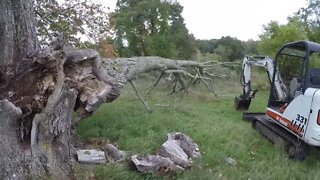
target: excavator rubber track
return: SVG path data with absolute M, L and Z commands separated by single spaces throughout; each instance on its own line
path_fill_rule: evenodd
M 252 120 L 252 127 L 255 129 L 262 135 L 272 143 L 278 145 L 282 146 L 287 150 L 290 157 L 296 160 L 303 160 L 306 158 L 308 151 L 308 146 L 304 143 L 297 137 L 289 132 L 278 124 L 269 119 L 267 116 L 258 116 Z

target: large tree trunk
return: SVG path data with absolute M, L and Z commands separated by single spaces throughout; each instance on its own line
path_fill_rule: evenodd
M 0 145 L 1 149 L 0 158 L 0 179 L 24 179 L 27 174 L 27 168 L 25 163 L 26 161 L 24 152 L 22 147 L 18 139 L 17 132 L 18 123 L 18 119 L 21 118 L 22 114 L 21 110 L 13 105 L 12 103 L 7 100 L 1 100 L 0 103 Z
M 36 32 L 34 24 L 33 5 L 33 1 L 19 0 L 0 0 L 0 64 L 2 66 L 0 73 L 0 86 L 2 87 L 8 84 L 10 79 L 15 72 L 16 68 L 23 67 L 26 63 L 25 61 L 27 57 L 32 55 L 36 50 Z M 0 145 L 1 149 L 0 158 L 0 179 L 22 179 L 27 178 L 29 171 L 28 164 L 30 161 L 30 151 L 27 145 L 21 142 L 18 135 L 20 120 L 22 118 L 23 112 L 13 104 L 7 100 L 0 100 Z M 2 95 L 11 93 L 3 91 Z M 8 97 L 1 96 L 1 99 L 7 99 Z M 8 65 L 5 68 L 4 65 Z
M 33 7 L 33 0 L 1 0 L 0 3 L 0 52 L 0 64 L 18 63 L 24 58 L 34 53 L 36 48 L 36 35 L 34 14 Z
M 63 70 L 64 60 L 62 51 L 56 52 L 57 57 L 53 56 L 49 58 L 56 58 L 57 65 L 49 68 L 36 66 L 32 60 L 37 59 L 35 55 L 37 51 L 37 43 L 33 5 L 33 0 L 0 0 L 0 63 L 1 67 L 0 76 L 0 94 L 1 98 L 0 105 L 0 144 L 1 148 L 0 159 L 0 179 L 15 179 L 42 178 L 49 176 L 55 179 L 66 179 L 71 177 L 70 150 L 70 142 L 69 142 L 71 123 L 71 116 L 77 95 L 77 91 L 66 87 L 64 83 L 64 74 Z M 55 83 L 52 94 L 47 92 L 40 92 L 48 90 L 42 84 L 47 77 L 51 77 L 54 79 L 49 83 Z M 51 69 L 48 73 L 44 69 Z M 46 77 L 46 73 L 52 74 Z

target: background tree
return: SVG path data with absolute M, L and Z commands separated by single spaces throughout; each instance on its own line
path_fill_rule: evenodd
M 302 8 L 296 13 L 299 18 L 308 25 L 308 38 L 312 41 L 320 43 L 320 18 L 319 20 L 320 15 L 320 1 L 318 0 L 309 0 L 309 3 L 307 7 L 306 8 Z
M 270 57 L 274 57 L 277 51 L 281 48 L 283 44 L 290 42 L 301 40 L 307 40 L 308 38 L 307 28 L 305 23 L 300 21 L 298 17 L 292 17 L 291 19 L 290 17 L 288 23 L 284 25 L 281 25 L 277 22 L 273 21 L 271 21 L 268 25 L 264 26 L 264 32 L 258 37 L 260 37 L 260 41 L 258 45 L 258 49 L 261 55 L 262 54 L 269 55 Z
M 164 57 L 179 58 L 190 58 L 195 51 L 194 44 L 194 40 L 193 36 L 189 34 L 187 29 L 185 26 L 183 17 L 181 15 L 183 8 L 177 1 L 145 0 L 118 0 L 115 15 L 116 45 L 120 56 L 136 56 L 155 55 Z
M 109 17 L 108 10 L 101 5 L 90 0 L 72 0 L 60 1 L 52 0 L 48 1 L 36 0 L 35 3 L 35 7 L 37 26 L 37 30 L 39 41 L 42 45 L 50 43 L 50 38 L 53 32 L 61 32 L 67 42 L 73 45 L 79 46 L 83 46 L 87 44 L 80 43 L 85 39 L 89 42 L 98 44 L 101 39 L 107 39 L 111 33 L 109 23 Z
M 221 59 L 223 61 L 234 61 L 242 58 L 244 54 L 244 46 L 243 42 L 235 38 L 228 36 L 224 37 L 219 38 L 221 39 L 201 40 L 197 40 L 196 43 L 197 47 L 203 55 L 204 54 L 214 54 L 214 57 L 220 57 L 217 59 Z
M 257 55 L 258 53 L 258 45 L 259 41 L 254 41 L 256 40 L 249 39 L 248 41 L 244 41 L 242 42 L 244 49 L 245 54 L 248 55 Z
M 308 40 L 308 33 L 306 24 L 297 17 L 293 17 L 289 19 L 288 23 L 284 25 L 280 25 L 280 24 L 274 21 L 270 22 L 267 26 L 264 26 L 264 32 L 260 36 L 260 41 L 258 47 L 260 54 L 267 55 L 274 58 L 279 49 L 286 43 L 302 40 Z M 281 72 L 287 72 L 281 75 L 285 83 L 289 83 L 289 82 L 293 77 L 297 77 L 299 73 L 299 69 L 301 61 L 297 60 L 296 58 L 290 57 L 290 59 L 286 56 L 281 56 L 278 62 L 278 66 Z
M 217 48 L 217 41 L 219 40 L 215 39 L 210 39 L 212 40 L 196 40 L 196 46 L 200 51 L 203 54 L 210 53 L 214 53 L 214 49 Z
M 244 52 L 244 48 L 241 41 L 236 38 L 231 37 L 229 36 L 228 36 L 220 38 L 217 42 L 218 45 L 219 43 L 218 49 L 220 45 L 221 57 L 223 54 L 221 53 L 225 53 L 225 55 L 229 62 L 230 61 L 234 61 L 234 60 L 243 58 Z

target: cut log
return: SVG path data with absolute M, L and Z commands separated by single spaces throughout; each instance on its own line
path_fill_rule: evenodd
M 124 152 L 119 150 L 118 148 L 111 144 L 107 144 L 104 149 L 105 154 L 107 161 L 111 163 L 124 161 L 125 159 L 125 154 Z
M 78 150 L 77 153 L 78 161 L 84 163 L 106 163 L 106 159 L 104 151 L 100 151 L 93 149 L 89 150 Z
M 163 175 L 168 175 L 174 172 L 179 172 L 185 169 L 173 163 L 175 162 L 171 161 L 169 158 L 158 156 L 160 155 L 135 155 L 131 157 L 132 162 L 134 163 L 138 171 L 145 173 L 151 173 L 155 172 L 156 174 Z
M 179 145 L 179 144 L 180 143 L 175 140 L 168 140 L 164 143 L 163 143 L 157 154 L 157 155 L 171 159 L 174 163 L 184 168 L 190 167 L 190 164 L 188 160 L 188 156 L 187 155 Z
M 183 133 L 179 132 L 174 132 L 176 133 L 168 133 L 167 136 L 167 140 L 175 140 L 179 143 L 178 144 L 188 156 L 190 158 L 197 158 L 201 157 L 201 153 L 200 153 L 198 145 L 195 143 L 193 141 L 190 137 Z
M 174 133 L 167 133 L 167 141 L 163 143 L 159 150 L 158 149 L 157 155 L 135 155 L 131 157 L 131 159 L 137 168 L 138 171 L 145 173 L 149 173 L 153 172 L 157 173 L 161 175 L 167 175 L 173 172 L 176 172 L 184 170 L 190 167 L 193 159 L 201 156 L 199 150 L 198 145 L 192 141 L 191 137 L 179 132 Z

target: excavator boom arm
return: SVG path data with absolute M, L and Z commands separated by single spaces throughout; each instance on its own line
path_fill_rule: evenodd
M 252 99 L 257 91 L 258 90 L 252 90 L 251 85 L 251 66 L 255 66 L 262 67 L 266 70 L 269 81 L 270 82 L 272 81 L 274 72 L 276 69 L 274 66 L 274 62 L 270 57 L 266 56 L 254 56 L 250 57 L 245 55 L 242 65 L 241 84 L 243 88 L 243 93 L 239 96 L 235 98 L 235 107 L 237 110 L 242 109 L 247 110 L 249 107 Z M 288 95 L 286 86 L 284 84 L 278 71 L 276 71 L 274 85 L 277 97 L 279 100 L 283 101 L 286 99 Z

